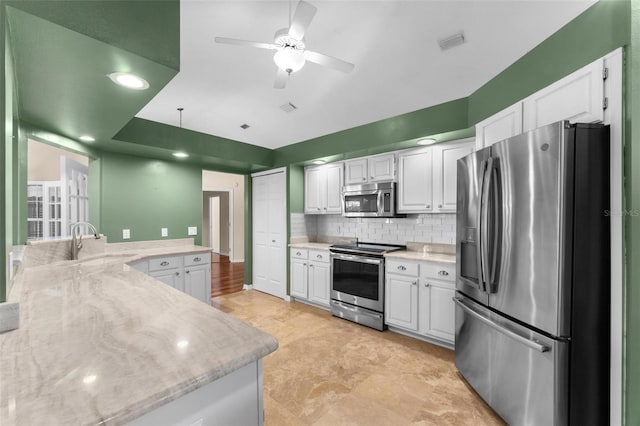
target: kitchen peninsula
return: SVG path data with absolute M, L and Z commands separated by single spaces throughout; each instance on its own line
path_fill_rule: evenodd
M 92 253 L 87 239 L 87 257 L 78 261 L 56 260 L 53 255 L 45 265 L 30 258 L 30 248 L 36 254 L 43 247 L 26 246 L 22 267 L 18 268 L 9 299 L 20 304 L 20 328 L 0 335 L 0 424 L 7 426 L 46 423 L 50 425 L 87 424 L 156 424 L 160 418 L 163 424 L 192 423 L 213 418 L 227 423 L 261 424 L 263 420 L 262 393 L 262 358 L 276 350 L 279 344 L 275 338 L 135 269 L 127 264 L 149 257 L 206 252 L 209 248 L 194 246 L 192 240 L 176 240 L 175 245 L 153 242 L 105 245 L 97 254 Z M 50 250 L 60 252 L 61 243 L 53 242 Z

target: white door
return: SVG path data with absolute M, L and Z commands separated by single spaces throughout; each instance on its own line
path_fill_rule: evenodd
M 476 149 L 478 150 L 491 145 L 497 142 L 522 133 L 522 101 L 511 106 L 476 124 Z
M 393 325 L 412 330 L 417 331 L 418 327 L 418 300 L 417 277 L 406 277 L 388 274 L 386 277 L 385 288 L 385 322 L 390 325 Z
M 367 168 L 367 158 L 362 158 L 360 159 L 352 160 L 345 162 L 345 185 L 360 184 L 366 183 L 368 179 Z
M 600 59 L 586 66 L 564 78 L 537 92 L 524 100 L 523 105 L 523 131 L 527 131 L 565 119 L 574 122 L 599 122 L 604 120 L 604 108 L 603 104 L 604 94 L 604 60 Z
M 323 197 L 322 190 L 323 184 L 326 184 L 324 176 L 324 170 L 319 167 L 317 168 L 309 168 L 305 169 L 305 194 L 304 198 L 305 202 L 305 213 L 309 213 L 313 214 L 317 213 L 321 213 L 324 206 L 322 201 Z
M 369 182 L 385 181 L 394 180 L 395 178 L 395 154 L 386 154 L 370 157 L 368 159 Z
M 216 196 L 209 198 L 210 202 L 210 207 L 209 211 L 210 215 L 209 221 L 210 233 L 210 246 L 215 253 L 220 253 L 220 197 Z
M 306 299 L 308 298 L 307 265 L 307 261 L 299 259 L 293 258 L 291 260 L 291 288 L 290 290 L 291 296 L 298 297 Z
M 432 198 L 432 149 L 428 148 L 417 151 L 405 153 L 399 155 L 398 210 L 399 213 L 406 213 L 429 212 L 433 209 Z
M 329 264 L 318 263 L 312 261 L 309 265 L 309 299 L 315 302 L 326 306 L 330 306 L 330 291 Z
M 286 293 L 286 178 L 284 170 L 269 174 L 254 175 L 253 180 L 253 285 L 255 289 L 271 294 L 278 297 L 284 298 Z
M 455 212 L 457 199 L 457 160 L 473 152 L 475 145 L 475 139 L 469 139 L 465 141 L 442 144 L 434 147 L 434 172 L 433 177 L 434 199 L 434 207 L 435 211 L 444 212 Z
M 88 167 L 64 156 L 60 156 L 61 188 L 62 212 L 62 236 L 69 236 L 71 229 L 76 222 L 88 222 Z M 82 235 L 86 235 L 90 232 L 87 226 L 81 226 L 80 231 Z
M 326 213 L 341 213 L 342 207 L 342 198 L 341 194 L 343 183 L 343 163 L 333 164 L 326 166 L 325 172 L 326 174 Z

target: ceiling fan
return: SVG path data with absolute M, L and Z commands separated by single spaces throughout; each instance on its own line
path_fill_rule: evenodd
M 302 0 L 298 3 L 292 20 L 290 15 L 290 27 L 278 30 L 275 34 L 273 43 L 263 43 L 223 37 L 215 37 L 215 42 L 219 43 L 253 47 L 271 50 L 276 50 L 274 61 L 278 67 L 274 87 L 280 89 L 285 87 L 287 78 L 291 74 L 301 69 L 307 61 L 348 73 L 354 69 L 355 65 L 351 63 L 326 55 L 312 51 L 306 49 L 304 39 L 305 33 L 317 11 L 316 7 L 306 1 Z

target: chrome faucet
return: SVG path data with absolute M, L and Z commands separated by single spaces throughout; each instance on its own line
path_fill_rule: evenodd
M 87 222 L 76 222 L 71 229 L 72 240 L 71 241 L 71 260 L 77 260 L 79 252 L 82 247 L 82 237 L 81 233 L 80 226 L 85 225 L 89 227 L 93 233 L 95 239 L 99 239 L 100 235 L 95 227 L 91 223 Z

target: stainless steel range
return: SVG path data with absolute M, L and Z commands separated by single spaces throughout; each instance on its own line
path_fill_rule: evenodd
M 384 317 L 384 254 L 392 251 L 405 250 L 406 246 L 366 243 L 359 243 L 351 245 L 334 245 L 330 247 L 331 269 L 331 311 L 333 315 L 380 330 L 385 330 Z

